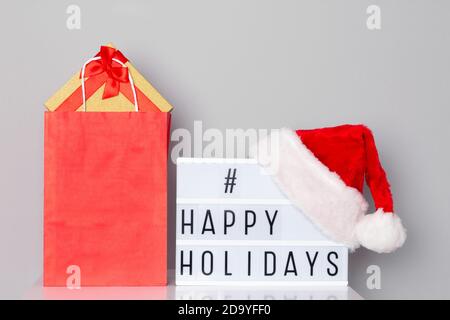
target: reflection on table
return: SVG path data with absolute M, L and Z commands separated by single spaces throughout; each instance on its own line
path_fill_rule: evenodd
M 351 288 L 346 286 L 322 287 L 286 286 L 253 286 L 249 285 L 245 286 L 175 286 L 171 280 L 168 286 L 140 287 L 82 287 L 78 289 L 71 289 L 64 287 L 42 287 L 42 281 L 38 281 L 32 288 L 25 293 L 24 299 L 77 300 L 93 300 L 97 299 L 108 300 L 209 300 L 221 299 L 226 300 L 358 300 L 363 298 Z

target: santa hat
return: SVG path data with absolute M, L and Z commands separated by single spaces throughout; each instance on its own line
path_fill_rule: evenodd
M 262 166 L 269 168 L 274 179 L 285 194 L 322 232 L 333 240 L 354 249 L 361 245 L 378 253 L 391 252 L 402 246 L 406 238 L 406 232 L 399 217 L 393 213 L 393 201 L 387 177 L 380 163 L 373 136 L 370 130 L 362 125 L 344 125 L 339 127 L 295 131 L 288 129 L 282 129 L 261 140 L 252 152 Z M 366 215 L 368 205 L 362 194 L 364 178 L 369 186 L 376 209 L 375 213 Z

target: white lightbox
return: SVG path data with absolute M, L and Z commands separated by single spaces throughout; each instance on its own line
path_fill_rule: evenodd
M 178 158 L 177 163 L 176 259 L 176 285 L 236 285 L 247 284 L 278 285 L 347 285 L 348 250 L 344 245 L 333 242 L 323 235 L 309 219 L 284 196 L 272 180 L 253 159 L 222 159 Z

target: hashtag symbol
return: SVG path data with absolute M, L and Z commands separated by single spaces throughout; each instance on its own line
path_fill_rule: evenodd
M 236 177 L 236 173 L 237 169 L 235 167 L 233 170 L 233 174 L 231 167 L 230 169 L 229 167 L 227 176 L 225 178 L 225 184 L 224 182 L 225 188 L 225 193 L 232 193 L 233 191 L 233 187 L 237 184 L 235 183 Z

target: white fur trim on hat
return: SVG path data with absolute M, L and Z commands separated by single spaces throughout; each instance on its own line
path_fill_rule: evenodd
M 345 245 L 352 249 L 356 249 L 359 245 L 359 241 L 355 234 L 355 227 L 367 210 L 367 202 L 357 189 L 347 186 L 337 174 L 329 170 L 303 143 L 295 131 L 288 129 L 279 129 L 278 134 L 278 139 L 269 136 L 259 141 L 257 146 L 251 150 L 251 154 L 256 157 L 260 165 L 264 167 L 269 167 L 273 178 L 284 193 L 292 202 L 297 207 L 329 238 Z M 270 147 L 270 151 L 266 153 L 268 144 Z
M 356 226 L 356 235 L 361 245 L 369 249 L 379 253 L 388 253 L 393 251 L 402 246 L 406 239 L 406 231 L 402 224 L 401 219 L 395 213 L 385 213 L 382 209 L 378 209 L 375 213 L 366 215 L 360 220 Z

